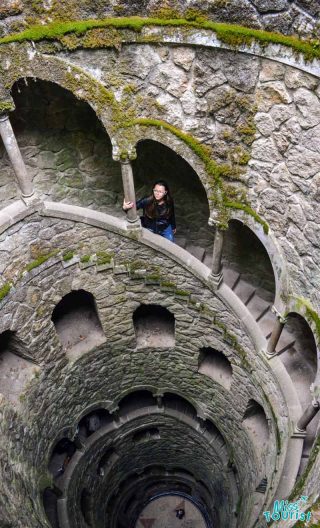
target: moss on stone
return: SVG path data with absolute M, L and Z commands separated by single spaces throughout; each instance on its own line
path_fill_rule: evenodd
M 89 255 L 83 255 L 82 257 L 81 255 L 80 262 L 83 263 L 88 263 L 90 260 L 91 256 Z
M 99 265 L 110 264 L 114 256 L 114 254 L 103 251 L 96 253 L 97 259 L 97 265 Z
M 0 114 L 8 112 L 14 111 L 15 107 L 15 106 L 13 101 L 0 101 Z
M 313 447 L 310 455 L 308 461 L 306 468 L 294 487 L 289 497 L 289 500 L 292 500 L 300 495 L 303 491 L 306 481 L 311 470 L 320 452 L 320 437 L 318 437 Z
M 9 283 L 5 283 L 0 289 L 0 301 L 6 297 L 9 293 L 11 289 L 12 285 Z
M 163 7 L 156 17 L 152 18 L 134 17 L 118 17 L 101 19 L 64 21 L 58 20 L 46 25 L 37 24 L 19 33 L 5 36 L 0 39 L 0 45 L 12 42 L 48 40 L 58 39 L 69 33 L 83 34 L 95 28 L 102 28 L 129 29 L 139 33 L 146 26 L 179 27 L 193 29 L 202 29 L 214 31 L 221 41 L 234 48 L 245 45 L 250 45 L 254 40 L 262 46 L 270 44 L 279 44 L 290 48 L 303 55 L 306 60 L 311 60 L 315 58 L 320 58 L 320 50 L 316 40 L 306 41 L 293 36 L 287 36 L 279 33 L 249 28 L 235 24 L 221 23 L 205 20 L 203 14 L 189 13 L 182 14 Z M 62 2 L 65 6 L 65 14 L 60 18 L 75 16 L 69 2 Z
M 307 299 L 300 297 L 296 297 L 295 299 L 296 309 L 300 312 L 302 307 L 305 311 L 305 315 L 309 323 L 312 322 L 315 326 L 316 334 L 319 341 L 320 343 L 320 317 L 318 313 L 316 312 Z
M 48 260 L 52 257 L 58 254 L 58 250 L 54 250 L 49 253 L 44 255 L 40 255 L 39 257 L 28 264 L 27 265 L 25 269 L 28 272 L 39 266 Z
M 229 208 L 241 210 L 253 217 L 256 221 L 262 225 L 264 233 L 267 234 L 269 233 L 269 226 L 266 221 L 263 220 L 250 206 L 235 202 L 225 202 L 225 206 Z
M 66 252 L 64 252 L 62 257 L 64 262 L 66 262 L 70 260 L 74 257 L 74 252 L 70 250 Z

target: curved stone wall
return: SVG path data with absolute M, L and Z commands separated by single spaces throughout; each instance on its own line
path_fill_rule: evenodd
M 317 501 L 316 484 L 319 472 L 318 417 L 302 428 L 304 406 L 319 408 L 319 246 L 317 237 L 319 150 L 317 140 L 320 117 L 318 62 L 308 64 L 281 47 L 276 60 L 270 60 L 273 48 L 223 49 L 209 32 L 155 28 L 137 36 L 126 32 L 116 50 L 100 40 L 96 48 L 77 35 L 65 36 L 57 43 L 14 43 L 0 48 L 3 76 L 1 92 L 7 102 L 10 90 L 16 107 L 10 117 L 35 193 L 20 200 L 20 189 L 3 145 L 0 161 L 0 309 L 1 475 L 0 522 L 21 528 L 128 527 L 149 499 L 148 491 L 159 479 L 159 490 L 191 489 L 190 497 L 203 491 L 203 506 L 215 526 L 264 526 L 261 516 L 276 497 L 296 497 L 299 491 L 311 497 L 309 506 Z M 131 158 L 136 196 L 148 194 L 155 179 L 164 175 L 173 191 L 179 228 L 175 245 L 125 219 L 120 207 Z M 233 12 L 236 18 L 246 8 L 248 22 L 260 28 L 300 13 L 281 30 L 288 33 L 304 26 L 310 33 L 317 8 L 311 4 L 276 2 L 271 13 L 268 2 L 243 3 Z M 100 410 L 109 417 L 106 423 L 82 437 L 87 415 Z M 224 237 L 222 275 L 215 273 L 219 235 Z M 111 446 L 115 453 L 111 466 L 99 473 L 99 462 Z M 74 443 L 75 452 L 63 458 L 58 446 L 63 437 Z M 114 4 L 116 12 L 128 13 L 126 4 Z M 137 395 L 149 391 L 148 406 Z M 138 436 L 147 427 L 154 432 L 145 438 Z M 208 14 L 219 17 L 213 2 Z M 228 14 L 220 1 L 221 18 Z M 146 13 L 160 6 L 145 5 Z

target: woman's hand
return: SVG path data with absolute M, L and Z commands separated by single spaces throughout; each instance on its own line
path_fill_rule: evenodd
M 177 228 L 173 229 L 173 233 L 175 236 L 176 233 L 176 229 Z
M 129 201 L 130 202 L 126 202 L 124 198 L 123 205 L 123 210 L 126 211 L 130 209 L 134 206 L 134 203 Z

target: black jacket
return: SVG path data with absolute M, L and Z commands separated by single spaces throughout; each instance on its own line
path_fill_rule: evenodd
M 167 203 L 160 205 L 156 205 L 156 218 L 149 218 L 146 213 L 146 206 L 151 202 L 153 198 L 146 197 L 137 201 L 136 205 L 137 209 L 143 209 L 143 216 L 141 219 L 143 227 L 151 230 L 155 233 L 162 233 L 170 224 L 172 227 L 172 229 L 176 229 L 175 215 L 174 210 L 174 205 L 172 201 L 171 205 L 171 209 L 169 217 L 168 214 Z

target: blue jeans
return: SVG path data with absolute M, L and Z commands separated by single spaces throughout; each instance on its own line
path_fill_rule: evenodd
M 148 229 L 148 230 L 156 234 L 158 234 L 171 241 L 172 242 L 174 242 L 174 235 L 173 230 L 171 225 L 170 225 L 160 233 L 156 233 L 151 229 L 146 228 Z

